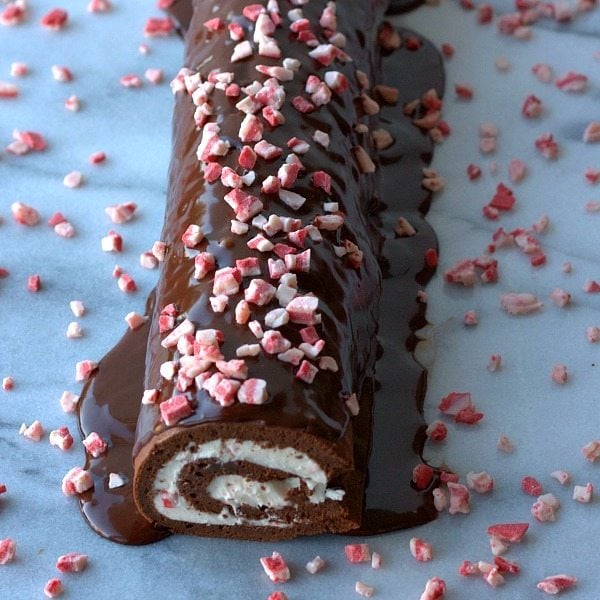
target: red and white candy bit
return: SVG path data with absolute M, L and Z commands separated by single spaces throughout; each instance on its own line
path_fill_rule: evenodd
M 160 18 L 152 17 L 147 19 L 143 31 L 144 36 L 149 38 L 156 37 L 164 37 L 172 34 L 174 30 L 173 22 L 168 18 Z
M 554 383 L 561 385 L 566 384 L 568 380 L 568 375 L 567 366 L 563 364 L 558 364 L 553 366 L 551 374 L 551 378 Z
M 432 467 L 424 463 L 420 463 L 413 468 L 412 473 L 412 481 L 415 487 L 419 490 L 424 490 L 429 486 L 433 479 L 434 475 L 434 471 Z
M 589 184 L 594 185 L 600 182 L 600 169 L 595 169 L 591 167 L 587 167 L 584 172 L 584 176 L 586 180 Z
M 0 13 L 0 24 L 4 26 L 14 26 L 22 23 L 25 19 L 27 14 L 26 11 L 26 0 L 16 0 L 13 2 L 8 2 Z
M 571 479 L 569 472 L 562 470 L 557 470 L 550 473 L 550 476 L 557 480 L 561 485 L 565 485 L 569 483 Z
M 94 165 L 101 164 L 105 162 L 107 157 L 105 152 L 101 151 L 97 151 L 93 153 L 87 158 L 89 163 Z
M 135 281 L 130 275 L 126 273 L 121 273 L 118 278 L 117 283 L 120 290 L 125 293 L 132 293 L 137 291 L 137 286 Z
M 126 482 L 126 478 L 120 474 L 110 472 L 108 480 L 108 489 L 114 489 L 119 488 L 124 486 Z
M 587 503 L 591 502 L 593 494 L 593 483 L 588 483 L 585 485 L 576 485 L 574 486 L 572 498 L 577 501 L 581 503 Z
M 124 318 L 130 330 L 135 330 L 139 328 L 146 323 L 147 318 L 145 316 L 133 311 L 127 314 Z
M 54 80 L 58 82 L 69 82 L 73 80 L 73 75 L 71 71 L 68 67 L 59 65 L 52 65 L 51 69 L 51 73 Z
M 15 202 L 11 204 L 11 213 L 13 218 L 17 223 L 28 226 L 36 225 L 40 219 L 40 215 L 36 209 L 21 202 Z
M 474 326 L 478 325 L 478 316 L 475 310 L 468 310 L 470 311 L 466 311 L 463 317 L 463 321 L 466 326 Z
M 521 541 L 525 535 L 529 527 L 529 523 L 502 523 L 490 525 L 487 529 L 487 534 L 490 536 L 509 543 L 517 543 Z
M 33 274 L 28 277 L 27 282 L 27 287 L 28 291 L 33 292 L 38 292 L 41 288 L 41 277 L 37 274 Z
M 571 303 L 571 294 L 560 288 L 556 288 L 551 292 L 550 297 L 553 303 L 559 308 L 563 308 Z
M 76 363 L 75 368 L 75 381 L 79 382 L 83 382 L 88 380 L 92 376 L 93 372 L 97 369 L 98 363 L 94 361 L 90 360 L 84 360 Z
M 448 431 L 446 426 L 442 421 L 436 420 L 430 423 L 426 429 L 425 433 L 428 439 L 435 442 L 440 442 L 445 440 L 447 436 Z
M 543 105 L 541 100 L 536 96 L 532 94 L 527 96 L 522 106 L 521 112 L 524 117 L 529 118 L 536 118 L 540 117 L 543 111 Z
M 477 473 L 473 472 L 468 472 L 466 475 L 467 486 L 471 489 L 479 493 L 484 494 L 490 492 L 494 489 L 494 479 L 485 471 Z
M 88 561 L 88 556 L 82 553 L 71 552 L 64 555 L 59 556 L 56 563 L 57 570 L 62 573 L 79 572 L 83 571 L 87 567 Z
M 46 583 L 43 590 L 45 595 L 49 598 L 55 598 L 59 596 L 63 593 L 64 589 L 61 580 L 57 578 L 52 578 Z
M 284 592 L 280 591 L 275 591 L 268 596 L 267 600 L 288 600 L 288 597 Z
M 2 389 L 5 391 L 10 391 L 14 389 L 14 380 L 12 377 L 8 376 L 2 379 Z
M 497 587 L 503 584 L 505 580 L 501 574 L 499 568 L 495 566 L 491 566 L 493 567 L 488 571 L 483 573 L 483 579 L 492 587 Z
M 381 555 L 377 552 L 372 552 L 371 561 L 371 568 L 376 569 L 380 569 L 382 565 L 382 560 Z
M 44 434 L 44 430 L 42 425 L 39 420 L 35 420 L 30 426 L 26 426 L 24 422 L 20 427 L 19 434 L 33 441 L 38 442 L 40 441 Z
M 502 364 L 502 358 L 500 354 L 491 354 L 488 360 L 487 369 L 491 372 L 496 372 L 501 368 Z
M 470 513 L 470 494 L 467 487 L 465 485 L 453 482 L 449 482 L 447 484 L 450 495 L 449 514 L 455 514 L 459 513 L 466 514 Z
M 594 326 L 590 326 L 586 328 L 586 337 L 587 341 L 591 343 L 595 343 L 600 341 L 600 327 Z
M 426 582 L 425 588 L 423 592 L 420 597 L 420 600 L 440 600 L 444 597 L 446 590 L 446 584 L 444 580 L 437 577 L 433 577 Z
M 275 583 L 282 583 L 288 581 L 290 578 L 290 571 L 283 556 L 279 553 L 274 551 L 270 557 L 261 557 L 260 562 L 265 572 L 271 581 Z
M 599 458 L 600 458 L 600 440 L 594 440 L 585 445 L 581 450 L 583 455 L 589 462 L 593 462 Z
M 507 573 L 516 574 L 520 572 L 520 566 L 517 562 L 510 561 L 500 556 L 494 556 L 494 563 L 500 573 Z
M 133 217 L 138 206 L 133 202 L 120 203 L 122 204 L 111 205 L 105 208 L 105 212 L 114 224 L 121 224 L 130 221 Z
M 121 235 L 114 230 L 110 230 L 101 240 L 101 247 L 102 251 L 107 252 L 121 252 L 123 248 L 123 240 Z
M 370 550 L 369 545 L 365 543 L 359 544 L 349 544 L 344 546 L 344 552 L 346 557 L 349 562 L 354 563 L 369 562 L 371 559 L 371 554 Z
M 68 413 L 74 412 L 77 406 L 79 399 L 77 395 L 71 392 L 64 390 L 59 400 L 63 412 Z
M 29 68 L 27 63 L 21 62 L 12 62 L 10 69 L 10 75 L 13 77 L 22 77 L 26 76 L 29 72 Z M 0 23 L 1 21 L 1 15 L 0 17 Z
M 591 121 L 586 127 L 583 134 L 583 138 L 582 138 L 585 143 L 591 143 L 600 142 L 600 121 Z
M 559 148 L 558 144 L 554 139 L 553 134 L 549 133 L 543 133 L 535 139 L 534 144 L 536 148 L 544 158 L 551 160 L 556 159 L 559 154 Z
M 600 293 L 600 282 L 591 279 L 587 279 L 584 283 L 583 287 L 583 291 L 587 293 Z
M 142 85 L 142 79 L 138 75 L 134 74 L 127 74 L 120 77 L 119 80 L 120 85 L 127 88 L 140 88 Z
M 193 414 L 194 410 L 188 398 L 183 394 L 179 394 L 168 399 L 162 402 L 159 406 L 162 420 L 167 426 L 171 426 Z
M 22 131 L 14 129 L 12 135 L 14 141 L 6 148 L 8 152 L 18 155 L 26 154 L 31 151 L 44 151 L 47 147 L 47 143 L 41 134 L 31 131 Z
M 409 546 L 411 554 L 417 561 L 423 562 L 427 562 L 433 559 L 433 553 L 432 546 L 428 543 L 421 539 L 416 537 L 412 537 L 409 542 Z
M 552 494 L 545 494 L 540 496 L 532 506 L 531 513 L 539 522 L 556 521 L 556 511 L 560 506 L 558 499 Z
M 521 481 L 521 488 L 523 492 L 529 495 L 534 496 L 538 496 L 543 493 L 543 489 L 541 484 L 538 480 L 531 476 L 524 476 Z
M 64 105 L 66 109 L 72 112 L 78 112 L 81 107 L 81 103 L 77 95 L 71 95 L 65 100 Z
M 435 488 L 432 492 L 434 504 L 436 511 L 441 512 L 445 511 L 448 505 L 448 499 L 446 493 L 440 488 Z
M 525 315 L 539 310 L 543 305 L 537 298 L 535 295 L 528 293 L 509 293 L 501 295 L 501 307 L 507 312 L 512 315 Z
M 517 183 L 523 180 L 527 172 L 527 166 L 522 160 L 518 159 L 510 159 L 508 166 L 508 172 L 509 178 L 512 183 Z
M 562 91 L 578 93 L 583 92 L 587 89 L 588 79 L 586 75 L 570 71 L 555 80 L 556 87 Z
M 110 11 L 112 8 L 112 3 L 108 0 L 89 0 L 86 8 L 88 12 L 93 13 L 104 13 Z
M 465 577 L 468 576 L 477 575 L 481 573 L 478 563 L 466 560 L 463 560 L 459 566 L 458 571 L 460 575 Z
M 70 496 L 80 494 L 92 488 L 94 484 L 90 473 L 80 467 L 74 467 L 65 474 L 62 481 L 62 490 L 65 495 Z
M 316 556 L 315 558 L 310 561 L 306 563 L 305 568 L 310 574 L 314 574 L 321 570 L 325 567 L 325 562 L 320 556 Z
M 83 182 L 83 174 L 78 171 L 72 171 L 67 174 L 63 179 L 63 183 L 65 187 L 72 188 L 80 187 Z
M 444 414 L 454 416 L 457 421 L 466 422 L 462 420 L 468 418 L 468 414 L 474 414 L 475 407 L 472 401 L 471 394 L 468 392 L 452 392 L 445 397 L 441 399 L 438 409 Z M 484 416 L 481 413 L 481 418 Z
M 576 585 L 578 581 L 576 577 L 564 574 L 559 574 L 547 577 L 537 583 L 537 588 L 542 591 L 548 594 L 553 595 L 557 594 Z
M 355 590 L 358 595 L 365 597 L 372 597 L 375 592 L 375 588 L 364 583 L 365 582 L 357 581 L 355 585 Z
M 69 431 L 68 427 L 64 426 L 56 430 L 52 430 L 49 435 L 49 441 L 51 445 L 55 446 L 64 451 L 70 449 L 72 446 L 74 441 L 72 436 Z
M 51 10 L 43 16 L 40 22 L 42 26 L 50 30 L 54 31 L 58 31 L 62 29 L 66 26 L 68 19 L 68 15 L 67 11 L 59 8 L 54 8 L 56 9 Z
M 9 538 L 4 539 L 0 540 L 0 565 L 5 565 L 13 561 L 15 556 L 16 550 L 16 543 L 13 539 Z
M 454 88 L 457 98 L 464 100 L 472 100 L 474 93 L 474 91 L 471 85 L 464 83 L 455 83 Z
M 150 83 L 154 85 L 158 85 L 162 82 L 164 78 L 164 74 L 162 69 L 156 68 L 149 68 L 145 70 L 144 76 L 146 80 Z
M 510 547 L 498 538 L 494 536 L 490 536 L 490 550 L 494 556 L 498 556 L 502 554 L 508 550 Z
M 0 81 L 0 99 L 12 99 L 18 97 L 19 93 L 19 88 L 16 84 Z
M 99 434 L 95 432 L 91 432 L 86 438 L 82 440 L 82 443 L 86 449 L 92 457 L 97 458 L 108 451 L 108 444 L 101 438 Z

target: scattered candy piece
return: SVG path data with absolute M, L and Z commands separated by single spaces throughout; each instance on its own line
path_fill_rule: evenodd
M 49 598 L 54 598 L 59 596 L 64 591 L 61 580 L 57 578 L 53 578 L 48 581 L 44 587 L 44 594 Z
M 547 577 L 539 582 L 537 584 L 537 588 L 546 593 L 552 595 L 557 594 L 577 584 L 577 578 L 575 577 L 563 574 L 560 574 Z
M 264 557 L 260 558 L 260 562 L 269 579 L 275 583 L 282 583 L 288 581 L 290 578 L 290 571 L 284 559 L 280 553 L 274 551 L 271 557 Z

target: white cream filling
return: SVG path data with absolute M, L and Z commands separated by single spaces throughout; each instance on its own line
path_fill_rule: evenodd
M 154 506 L 159 513 L 173 520 L 204 524 L 264 526 L 288 526 L 274 515 L 261 519 L 248 519 L 237 514 L 239 508 L 243 506 L 256 508 L 279 509 L 293 505 L 287 498 L 289 491 L 300 489 L 303 482 L 308 490 L 308 500 L 316 505 L 326 500 L 341 501 L 345 491 L 338 489 L 327 489 L 327 476 L 320 466 L 306 454 L 290 447 L 282 448 L 273 447 L 246 440 L 226 439 L 215 440 L 198 445 L 191 443 L 162 466 L 157 473 L 154 483 Z M 187 464 L 212 458 L 222 465 L 233 461 L 245 461 L 259 466 L 289 473 L 290 477 L 283 480 L 258 481 L 239 475 L 223 475 L 213 478 L 206 491 L 211 497 L 225 505 L 219 514 L 197 510 L 180 495 L 176 485 L 182 469 Z M 173 497 L 174 507 L 164 507 L 162 496 L 165 491 Z

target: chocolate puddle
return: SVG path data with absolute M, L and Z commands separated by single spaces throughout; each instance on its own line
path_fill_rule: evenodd
M 382 125 L 391 131 L 397 142 L 381 154 L 382 174 L 381 198 L 383 205 L 377 216 L 385 239 L 381 261 L 385 265 L 379 330 L 382 353 L 378 361 L 372 448 L 368 469 L 369 475 L 363 524 L 357 534 L 373 534 L 391 531 L 423 523 L 436 518 L 430 495 L 410 488 L 411 470 L 419 461 L 425 438 L 422 406 L 425 390 L 425 373 L 412 356 L 416 340 L 415 331 L 425 325 L 424 306 L 416 302 L 416 293 L 433 274 L 433 270 L 423 268 L 424 250 L 437 246 L 435 235 L 424 218 L 432 196 L 421 187 L 421 169 L 430 163 L 433 144 L 402 114 L 401 106 L 434 86 L 441 96 L 443 85 L 443 69 L 439 55 L 433 46 L 423 40 L 423 46 L 417 52 L 402 48 L 383 58 L 384 83 L 400 88 L 400 98 L 396 107 L 384 107 L 381 114 Z M 96 430 L 110 444 L 110 452 L 96 460 L 88 456 L 86 467 L 94 477 L 95 489 L 81 497 L 82 513 L 92 528 L 101 535 L 119 543 L 134 544 L 152 543 L 170 534 L 166 531 L 157 529 L 138 513 L 133 500 L 131 486 L 133 479 L 132 451 L 144 380 L 147 339 L 150 328 L 148 324 L 134 332 L 128 332 L 111 352 L 102 359 L 98 373 L 85 389 L 80 404 L 79 420 L 82 436 Z M 393 229 L 398 216 L 405 216 L 417 230 L 415 237 L 395 239 Z M 107 484 L 108 476 L 112 471 L 128 478 L 125 486 L 109 490 Z M 151 313 L 151 298 L 147 313 Z

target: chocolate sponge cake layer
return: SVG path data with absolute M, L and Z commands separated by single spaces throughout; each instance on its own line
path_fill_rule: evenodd
M 355 468 L 355 452 L 369 450 L 372 393 L 362 393 L 373 377 L 381 275 L 377 258 L 382 240 L 370 217 L 377 206 L 377 171 L 370 157 L 370 127 L 376 118 L 368 93 L 369 80 L 375 80 L 376 27 L 382 6 L 377 2 L 310 2 L 306 4 L 263 3 L 259 17 L 245 2 L 226 0 L 215 13 L 211 4 L 197 1 L 186 39 L 186 69 L 180 77 L 174 117 L 174 145 L 165 223 L 161 239 L 166 246 L 149 335 L 145 388 L 153 399 L 141 407 L 134 453 L 134 496 L 141 511 L 151 522 L 182 532 L 259 539 L 285 538 L 300 534 L 350 530 L 359 527 L 365 474 Z M 360 427 L 353 427 L 353 413 L 361 413 Z M 265 503 L 255 500 L 262 488 Z

